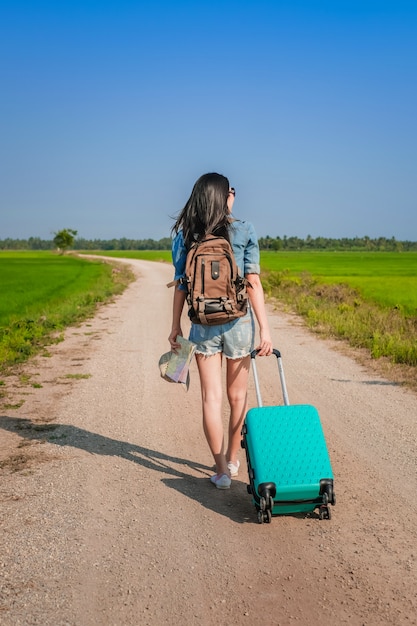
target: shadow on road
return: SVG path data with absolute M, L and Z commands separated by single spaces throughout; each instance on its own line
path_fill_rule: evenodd
M 202 506 L 226 517 L 237 523 L 257 523 L 257 519 L 255 509 L 251 504 L 251 499 L 247 492 L 246 485 L 238 480 L 233 480 L 231 488 L 227 490 L 219 490 L 214 488 L 207 479 L 192 477 L 188 477 L 187 481 L 176 478 L 163 478 L 162 481 L 166 486 L 173 489 L 195 501 L 199 502 Z
M 27 418 L 0 416 L 0 428 L 15 433 L 29 441 L 48 442 L 58 446 L 77 448 L 93 454 L 119 457 L 140 465 L 146 468 L 163 474 L 162 482 L 168 487 L 198 502 L 203 506 L 227 517 L 238 523 L 255 522 L 256 516 L 244 484 L 235 480 L 230 490 L 221 491 L 214 488 L 208 480 L 214 469 L 191 460 L 170 455 L 135 444 L 114 439 L 67 424 L 34 422 Z M 189 467 L 194 473 L 186 472 Z M 201 477 L 195 476 L 196 471 Z

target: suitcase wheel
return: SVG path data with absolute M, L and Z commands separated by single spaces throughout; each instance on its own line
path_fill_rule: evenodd
M 259 506 L 262 511 L 264 511 L 271 510 L 272 511 L 274 504 L 273 498 L 269 495 L 265 496 L 267 497 L 261 497 L 260 500 Z
M 261 510 L 258 510 L 257 519 L 258 517 L 258 523 L 262 524 L 263 523 L 271 523 L 272 517 L 272 513 L 269 509 L 265 511 Z
M 328 505 L 322 505 L 320 506 L 319 515 L 319 519 L 321 520 L 326 519 L 330 520 L 331 518 L 331 511 Z
M 322 479 L 320 482 L 320 493 L 323 497 L 323 504 L 326 505 L 329 503 L 334 506 L 336 503 L 336 498 L 333 483 L 333 479 Z

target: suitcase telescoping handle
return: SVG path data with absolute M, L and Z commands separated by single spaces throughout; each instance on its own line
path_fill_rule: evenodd
M 273 349 L 273 353 L 277 358 L 278 367 L 279 373 L 282 389 L 284 403 L 287 407 L 290 404 L 289 401 L 286 384 L 281 355 L 280 351 L 276 349 Z M 259 351 L 255 349 L 251 353 L 251 360 L 254 378 L 257 401 L 259 407 L 263 407 L 262 401 L 258 377 L 256 365 L 256 357 Z

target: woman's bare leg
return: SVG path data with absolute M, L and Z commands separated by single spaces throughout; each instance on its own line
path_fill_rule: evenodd
M 243 423 L 247 410 L 247 389 L 250 364 L 250 355 L 241 359 L 232 360 L 227 358 L 227 393 L 230 406 L 229 434 L 228 445 L 226 455 L 227 461 L 236 464 L 238 452 L 241 447 L 241 431 Z
M 205 435 L 216 465 L 216 473 L 221 474 L 225 473 L 229 475 L 226 459 L 224 452 L 224 433 L 222 417 L 222 379 L 221 375 L 222 367 L 222 354 L 218 353 L 209 357 L 203 355 L 197 354 L 196 359 L 200 377 L 203 418 L 203 426 Z

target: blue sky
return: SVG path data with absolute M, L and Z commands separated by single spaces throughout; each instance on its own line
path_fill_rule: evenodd
M 214 170 L 227 176 L 237 191 L 234 215 L 252 221 L 259 236 L 384 236 L 417 241 L 417 2 L 373 0 L 277 0 L 241 1 L 76 0 L 44 1 L 0 0 L 0 239 L 36 236 L 49 239 L 59 228 L 75 228 L 82 238 L 161 238 L 169 235 L 173 217 L 184 206 L 195 180 L 202 174 Z

